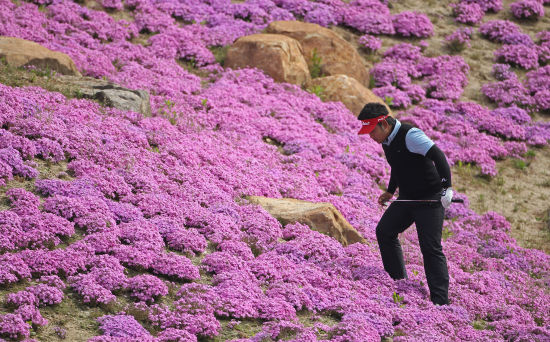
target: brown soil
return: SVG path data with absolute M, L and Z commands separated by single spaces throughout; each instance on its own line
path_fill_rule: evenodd
M 516 239 L 519 245 L 526 248 L 534 248 L 542 250 L 550 254 L 550 222 L 549 218 L 550 208 L 550 148 L 533 148 L 529 154 L 535 153 L 534 157 L 528 157 L 523 161 L 516 159 L 511 159 L 497 162 L 498 176 L 491 179 L 479 176 L 479 169 L 467 166 L 453 167 L 453 181 L 455 189 L 467 195 L 472 209 L 479 213 L 494 211 L 504 215 L 512 225 L 511 236 Z

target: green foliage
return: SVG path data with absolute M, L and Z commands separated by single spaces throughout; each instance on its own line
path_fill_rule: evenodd
M 529 150 L 525 153 L 525 157 L 532 158 L 536 156 L 536 154 L 534 150 Z
M 174 125 L 177 123 L 178 115 L 174 108 L 175 104 L 174 102 L 169 99 L 165 100 L 164 104 L 160 111 L 160 115 L 168 119 L 171 124 Z
M 44 77 L 48 78 L 53 77 L 58 73 L 56 71 L 51 69 L 48 67 L 44 68 L 38 68 L 28 69 L 30 74 L 31 74 L 38 77 Z
M 225 318 L 221 318 L 219 321 L 222 328 L 219 335 L 211 339 L 211 341 L 216 342 L 226 341 L 236 339 L 250 338 L 258 333 L 262 330 L 262 324 L 261 320 L 249 319 L 243 319 L 239 320 L 237 324 L 233 326 L 230 319 Z
M 197 62 L 195 57 L 194 56 L 188 59 L 187 60 L 188 63 L 191 68 L 197 68 Z
M 399 306 L 402 308 L 406 305 L 402 304 L 404 297 L 393 291 L 392 298 L 394 302 L 394 303 L 399 304 Z
M 472 322 L 472 324 L 473 328 L 477 330 L 484 330 L 486 326 L 486 322 L 482 320 L 476 320 Z
M 397 329 L 396 328 L 393 336 L 396 337 L 403 336 L 407 336 L 407 335 L 402 329 L 398 328 Z
M 457 40 L 453 40 L 449 42 L 448 42 L 447 46 L 451 53 L 453 54 L 457 54 L 461 52 L 466 48 L 466 44 L 464 42 L 460 42 Z
M 389 107 L 393 106 L 393 99 L 394 101 L 393 97 L 387 96 L 384 97 L 384 101 Z
M 373 89 L 374 88 L 376 84 L 375 85 L 375 80 L 373 76 L 371 75 L 369 79 L 369 89 Z
M 468 162 L 458 161 L 457 166 L 464 171 L 471 172 L 476 171 L 474 168 L 475 164 Z
M 542 327 L 544 324 L 544 319 L 539 317 L 535 317 L 534 320 L 537 325 L 538 326 Z
M 213 54 L 215 58 L 216 62 L 223 66 L 227 55 L 227 53 L 229 46 L 215 46 L 210 48 L 210 50 Z
M 118 72 L 119 71 L 120 71 L 122 67 L 123 66 L 121 61 L 117 58 L 115 58 L 112 62 L 112 64 Z
M 524 170 L 528 165 L 525 161 L 520 159 L 516 159 L 515 161 L 514 159 L 514 167 L 520 170 Z
M 78 89 L 74 89 L 73 94 L 74 97 L 80 99 L 84 98 L 84 94 L 82 92 L 80 88 L 76 88 Z
M 494 330 L 495 328 L 495 327 L 489 324 L 488 323 L 488 322 L 482 319 L 479 319 L 475 320 L 471 323 L 473 328 L 477 330 Z
M 448 226 L 446 226 L 443 228 L 442 235 L 442 239 L 446 241 L 448 238 L 454 235 L 452 231 L 450 231 Z
M 317 55 L 317 51 L 315 48 L 312 55 L 311 60 L 310 74 L 312 78 L 316 78 L 322 76 L 321 71 L 321 65 L 322 61 L 321 57 Z
M 306 90 L 309 92 L 316 95 L 317 96 L 322 100 L 324 100 L 324 94 L 323 96 L 324 89 L 323 87 L 319 85 L 315 85 Z

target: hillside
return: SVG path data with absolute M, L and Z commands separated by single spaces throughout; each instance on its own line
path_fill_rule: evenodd
M 550 148 L 550 22 L 548 0 L 491 1 L 265 0 L 165 0 L 35 1 L 0 0 L 0 36 L 21 38 L 67 55 L 74 63 L 74 78 L 116 83 L 116 90 L 148 98 L 143 111 L 116 108 L 108 101 L 88 96 L 85 89 L 48 67 L 15 65 L 5 56 L 0 64 L 0 341 L 237 341 L 550 341 L 550 233 L 548 213 Z M 297 20 L 330 29 L 353 46 L 371 75 L 366 86 L 390 106 L 395 116 L 419 127 L 439 145 L 453 166 L 453 187 L 465 204 L 454 204 L 447 210 L 442 240 L 450 275 L 450 305 L 434 306 L 430 300 L 415 226 L 400 235 L 409 278 L 395 282 L 384 272 L 374 229 L 384 210 L 375 201 L 388 183 L 389 169 L 380 145 L 358 133 L 359 121 L 342 102 L 324 101 L 328 89 L 278 82 L 260 69 L 225 67 L 229 49 L 239 37 L 265 32 L 272 22 Z M 331 203 L 367 242 L 345 245 L 300 223 L 285 223 L 251 201 L 249 195 Z M 305 58 L 312 80 L 324 78 L 323 58 Z

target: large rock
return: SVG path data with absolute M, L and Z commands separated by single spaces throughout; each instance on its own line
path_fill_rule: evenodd
M 235 42 L 228 50 L 224 65 L 231 68 L 257 67 L 273 78 L 276 82 L 286 82 L 296 84 L 301 86 L 306 84 L 311 78 L 307 64 L 303 56 L 301 46 L 296 40 L 283 35 L 269 34 L 255 34 L 239 38 Z
M 57 82 L 76 89 L 81 96 L 85 98 L 94 99 L 107 106 L 117 108 L 123 110 L 130 110 L 135 112 L 139 112 L 147 116 L 151 116 L 150 99 L 149 92 L 142 90 L 134 90 L 125 88 L 110 82 L 89 77 L 61 76 L 56 78 Z
M 321 95 L 325 101 L 341 101 L 354 115 L 358 116 L 365 104 L 371 102 L 377 102 L 385 105 L 391 114 L 391 111 L 381 98 L 376 95 L 370 90 L 364 86 L 355 79 L 346 75 L 341 74 L 332 76 L 316 78 L 311 81 L 311 86 L 320 86 L 323 90 Z
M 369 79 L 369 75 L 368 70 L 359 54 L 353 46 L 334 32 L 317 24 L 307 23 L 296 21 L 275 21 L 270 23 L 266 30 L 269 33 L 279 34 L 291 37 L 299 41 L 303 49 L 305 59 L 311 69 L 314 62 L 313 55 L 315 50 L 317 56 L 321 59 L 320 65 L 322 75 L 327 76 L 340 74 L 344 74 L 354 78 L 364 85 L 368 85 Z
M 8 64 L 15 67 L 34 66 L 43 69 L 49 69 L 65 75 L 72 75 L 81 76 L 80 72 L 78 71 L 74 62 L 68 55 L 60 52 L 50 50 L 37 43 L 18 38 L 10 37 L 0 37 L 0 58 L 4 58 Z
M 278 199 L 256 196 L 248 196 L 248 200 L 252 203 L 260 205 L 267 211 L 284 225 L 291 223 L 299 222 L 307 225 L 312 229 L 332 237 L 339 241 L 342 245 L 346 246 L 355 242 L 365 243 L 365 239 L 356 231 L 336 208 L 331 203 L 319 202 L 318 203 L 286 198 L 284 199 Z

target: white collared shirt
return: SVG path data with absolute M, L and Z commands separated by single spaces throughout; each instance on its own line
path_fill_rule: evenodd
M 409 151 L 415 153 L 425 156 L 429 150 L 435 143 L 421 130 L 417 128 L 413 127 L 407 133 L 405 140 L 406 146 Z M 397 134 L 401 126 L 401 122 L 395 119 L 396 122 L 394 128 L 383 144 L 390 145 L 393 140 Z

